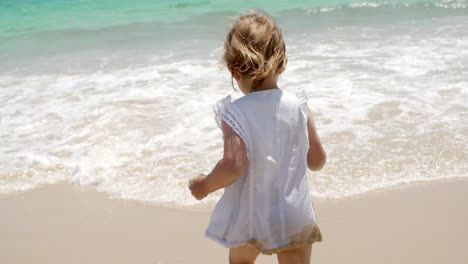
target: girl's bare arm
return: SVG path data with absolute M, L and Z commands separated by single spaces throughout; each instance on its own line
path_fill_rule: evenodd
M 211 173 L 206 176 L 202 174 L 190 180 L 190 184 L 189 187 L 194 197 L 200 200 L 207 196 L 210 193 L 230 185 L 239 178 L 247 166 L 248 161 L 245 144 L 238 134 L 228 125 L 222 120 L 222 129 L 224 137 L 224 154 L 222 159 L 218 161 Z
M 326 159 L 326 155 L 316 130 L 313 117 L 311 111 L 307 105 L 308 116 L 307 125 L 309 144 L 309 148 L 307 157 L 308 169 L 315 171 L 319 170 L 325 165 Z

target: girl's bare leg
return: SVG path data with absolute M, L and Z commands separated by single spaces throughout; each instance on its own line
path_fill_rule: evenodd
M 232 264 L 253 264 L 255 260 L 259 254 L 254 248 L 246 245 L 234 248 L 230 248 L 229 253 L 229 263 Z
M 312 248 L 312 244 L 308 244 L 300 248 L 285 251 L 277 253 L 277 256 L 279 264 L 309 264 L 310 262 Z

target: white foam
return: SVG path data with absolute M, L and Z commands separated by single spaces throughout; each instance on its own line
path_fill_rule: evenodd
M 214 121 L 211 105 L 232 91 L 229 73 L 218 67 L 220 48 L 206 52 L 209 58 L 169 55 L 150 58 L 142 64 L 124 68 L 105 68 L 95 72 L 15 74 L 0 74 L 0 140 L 0 193 L 29 190 L 40 184 L 66 181 L 72 184 L 96 185 L 97 189 L 118 198 L 150 201 L 168 205 L 198 205 L 187 189 L 188 179 L 200 173 L 210 171 L 222 154 L 221 134 Z M 445 24 L 421 26 L 408 33 L 406 26 L 356 27 L 339 27 L 320 33 L 300 32 L 287 38 L 289 64 L 279 83 L 286 90 L 301 87 L 305 88 L 310 98 L 308 102 L 315 116 L 318 130 L 328 155 L 327 165 L 321 172 L 311 174 L 312 193 L 315 197 L 339 198 L 401 183 L 468 176 L 466 143 L 468 139 L 467 100 L 468 37 L 463 33 L 467 25 L 461 22 L 455 25 Z M 208 197 L 203 203 L 213 203 L 222 195 L 220 191 Z

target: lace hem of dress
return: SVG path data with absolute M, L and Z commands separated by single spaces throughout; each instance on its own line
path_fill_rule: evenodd
M 245 132 L 243 128 L 236 118 L 234 114 L 231 112 L 230 107 L 232 103 L 231 102 L 231 97 L 230 95 L 220 100 L 213 106 L 213 110 L 215 115 L 215 120 L 219 128 L 222 129 L 222 122 L 223 120 L 242 138 L 245 143 L 246 141 L 246 136 Z
M 314 243 L 315 242 L 322 242 L 322 235 L 319 227 L 317 223 L 315 223 L 305 228 L 302 232 L 297 234 L 290 237 L 289 239 L 290 243 L 280 247 L 272 249 L 264 249 L 261 243 L 255 239 L 252 239 L 246 242 L 245 244 L 253 247 L 259 252 L 266 255 L 271 255 L 283 251 L 299 248 L 305 245 Z

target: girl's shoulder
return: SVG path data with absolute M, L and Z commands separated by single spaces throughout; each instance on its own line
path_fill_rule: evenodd
M 303 88 L 296 88 L 289 91 L 281 89 L 272 89 L 252 92 L 234 100 L 232 99 L 231 95 L 226 96 L 216 102 L 213 108 L 215 115 L 219 117 L 226 113 L 229 113 L 233 115 L 239 114 L 244 108 L 248 108 L 252 111 L 255 106 L 262 108 L 267 104 L 281 100 L 294 101 L 299 104 L 307 103 L 308 98 L 307 94 Z
M 224 121 L 246 142 L 247 138 L 246 136 L 246 132 L 244 127 L 246 122 L 245 121 L 242 112 L 235 102 L 236 101 L 232 102 L 231 95 L 229 95 L 217 101 L 213 106 L 213 111 L 216 117 L 214 117 L 218 127 L 222 130 L 222 122 Z

